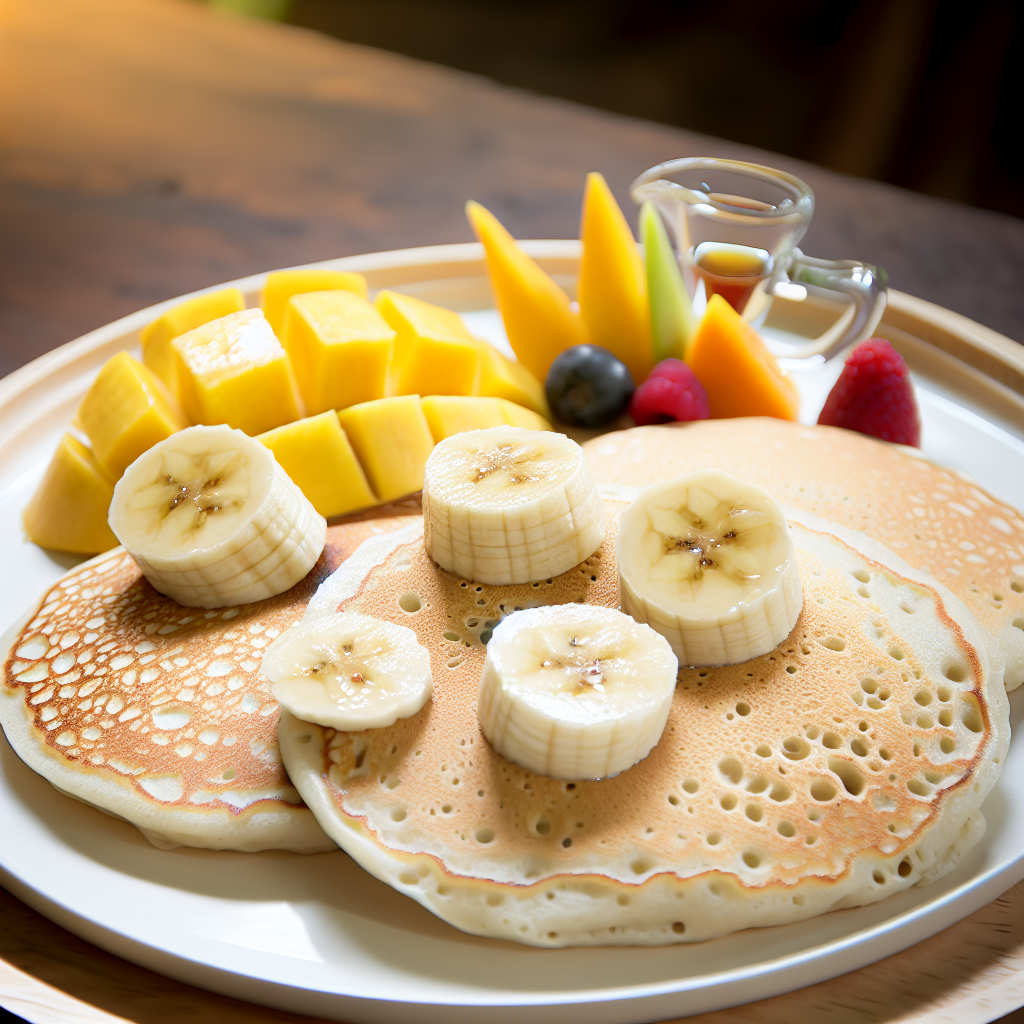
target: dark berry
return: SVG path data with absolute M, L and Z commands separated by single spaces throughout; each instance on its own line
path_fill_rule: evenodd
M 918 409 L 906 363 L 886 339 L 872 338 L 859 343 L 847 359 L 841 374 L 828 396 L 818 419 L 819 424 L 845 428 L 887 441 L 919 447 L 921 427 Z
M 545 384 L 546 397 L 555 417 L 568 425 L 595 428 L 606 426 L 623 413 L 634 390 L 634 383 L 627 367 L 609 351 L 599 346 L 585 344 L 575 346 L 561 352 L 552 363 Z
M 637 425 L 646 425 L 676 421 L 687 421 L 707 419 L 710 414 L 708 398 L 705 389 L 689 366 L 677 359 L 667 359 L 658 364 L 644 383 L 636 389 L 630 403 L 630 414 Z

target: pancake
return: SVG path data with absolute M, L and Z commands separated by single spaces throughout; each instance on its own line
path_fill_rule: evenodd
M 401 515 L 329 527 L 326 547 L 314 569 L 299 585 L 271 600 L 215 611 L 183 607 L 155 591 L 123 548 L 114 549 L 72 569 L 48 591 L 32 611 L 0 640 L 4 672 L 0 696 L 0 722 L 18 756 L 59 790 L 137 826 L 153 844 L 165 848 L 181 845 L 245 851 L 279 849 L 305 853 L 334 849 L 288 779 L 281 763 L 276 736 L 279 708 L 259 670 L 262 648 L 301 617 L 316 587 L 365 539 L 408 523 Z
M 1002 660 L 1007 691 L 1024 683 L 1024 520 L 1015 510 L 994 499 L 964 475 L 936 466 L 914 449 L 892 445 L 841 428 L 806 426 L 769 418 L 746 418 L 635 428 L 598 437 L 583 445 L 599 486 L 641 487 L 698 468 L 716 467 L 769 489 L 780 502 L 863 532 L 886 545 L 917 570 L 925 571 L 960 598 L 995 640 L 995 658 Z
M 503 587 L 470 583 L 440 569 L 426 555 L 416 527 L 367 542 L 319 590 L 306 615 L 358 611 L 413 628 L 431 655 L 434 697 L 419 713 L 383 729 L 343 734 L 282 715 L 278 738 L 289 775 L 326 832 L 368 871 L 466 932 L 543 946 L 675 943 L 707 939 L 747 927 L 788 923 L 833 909 L 869 903 L 949 872 L 985 829 L 979 806 L 998 776 L 1009 738 L 1007 695 L 985 649 L 985 633 L 957 597 L 864 536 L 795 512 L 790 518 L 805 595 L 804 609 L 789 639 L 771 654 L 736 666 L 681 670 L 665 732 L 648 758 L 614 778 L 572 783 L 534 775 L 497 755 L 478 730 L 476 700 L 489 632 L 503 615 L 519 608 L 579 601 L 618 606 L 614 537 L 621 503 L 607 502 L 608 537 L 594 557 L 549 582 Z

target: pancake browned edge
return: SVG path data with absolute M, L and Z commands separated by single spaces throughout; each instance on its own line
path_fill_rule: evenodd
M 542 946 L 673 943 L 702 940 L 747 927 L 788 923 L 838 908 L 866 904 L 949 872 L 985 829 L 979 806 L 998 776 L 1009 737 L 1007 699 L 1000 677 L 992 674 L 981 627 L 957 598 L 864 536 L 795 512 L 790 517 L 806 602 L 790 638 L 772 653 L 736 666 L 681 670 L 665 733 L 648 758 L 612 779 L 571 783 L 535 775 L 497 756 L 478 729 L 476 701 L 488 632 L 502 616 L 520 607 L 581 601 L 616 607 L 619 600 L 613 542 L 621 503 L 607 502 L 608 539 L 592 558 L 559 577 L 530 585 L 502 587 L 470 583 L 437 568 L 410 529 L 368 542 L 323 585 L 307 611 L 309 617 L 353 609 L 411 627 L 431 653 L 434 697 L 417 715 L 384 729 L 342 734 L 282 715 L 278 736 L 288 773 L 326 831 L 367 870 L 464 931 Z
M 780 502 L 863 532 L 889 547 L 913 567 L 928 573 L 960 598 L 995 639 L 995 658 L 1002 660 L 1007 691 L 1024 683 L 1024 521 L 1017 511 L 987 494 L 966 475 L 934 465 L 916 449 L 893 445 L 844 429 L 802 425 L 769 418 L 743 418 L 635 428 L 597 437 L 583 445 L 598 486 L 641 487 L 701 468 L 719 468 L 769 489 Z
M 181 845 L 245 851 L 280 849 L 304 853 L 335 849 L 293 788 L 282 766 L 276 736 L 279 708 L 259 670 L 262 648 L 300 617 L 317 586 L 368 537 L 401 527 L 409 521 L 402 514 L 376 518 L 360 515 L 359 521 L 330 527 L 324 552 L 310 574 L 294 588 L 270 600 L 216 611 L 183 607 L 154 590 L 122 547 L 109 551 L 68 571 L 2 639 L 3 685 L 0 689 L 0 722 L 11 745 L 25 763 L 62 792 L 136 825 L 153 844 L 165 848 Z M 412 512 L 391 506 L 383 511 Z

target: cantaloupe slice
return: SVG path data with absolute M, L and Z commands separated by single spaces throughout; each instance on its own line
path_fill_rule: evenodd
M 714 295 L 709 301 L 690 348 L 687 361 L 707 391 L 711 418 L 765 416 L 796 421 L 799 404 L 797 391 L 792 381 L 783 371 L 756 331 L 720 295 Z
M 673 248 L 660 213 L 653 202 L 648 201 L 642 205 L 640 219 L 640 230 L 643 246 L 650 313 L 653 363 L 657 363 L 667 358 L 685 359 L 696 328 L 690 297 L 685 286 Z
M 466 213 L 472 227 L 485 249 L 488 271 L 496 304 L 502 316 L 509 341 L 519 361 L 541 382 L 545 380 L 552 361 L 564 349 L 590 341 L 583 319 L 570 307 L 569 297 L 534 260 L 524 253 L 513 238 L 492 213 L 478 203 L 471 201 L 466 204 Z
M 583 251 L 580 263 L 578 293 L 581 316 L 587 326 L 592 342 L 609 350 L 628 367 L 637 385 L 644 381 L 653 364 L 649 313 L 644 266 L 628 223 L 602 176 L 595 172 L 587 175 L 581 227 Z

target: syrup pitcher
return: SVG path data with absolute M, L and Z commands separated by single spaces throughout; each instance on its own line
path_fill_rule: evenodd
M 797 246 L 806 231 L 814 209 L 814 193 L 803 181 L 785 172 L 747 162 L 697 157 L 673 160 L 658 165 L 640 175 L 631 186 L 631 197 L 639 204 L 652 200 L 660 211 L 670 232 L 686 286 L 699 314 L 703 301 L 718 293 L 751 323 L 762 324 L 774 296 L 799 301 L 810 295 L 844 304 L 848 307 L 826 333 L 785 353 L 791 358 L 822 356 L 827 360 L 873 332 L 886 306 L 887 277 L 883 270 L 851 259 L 834 261 L 805 256 Z

